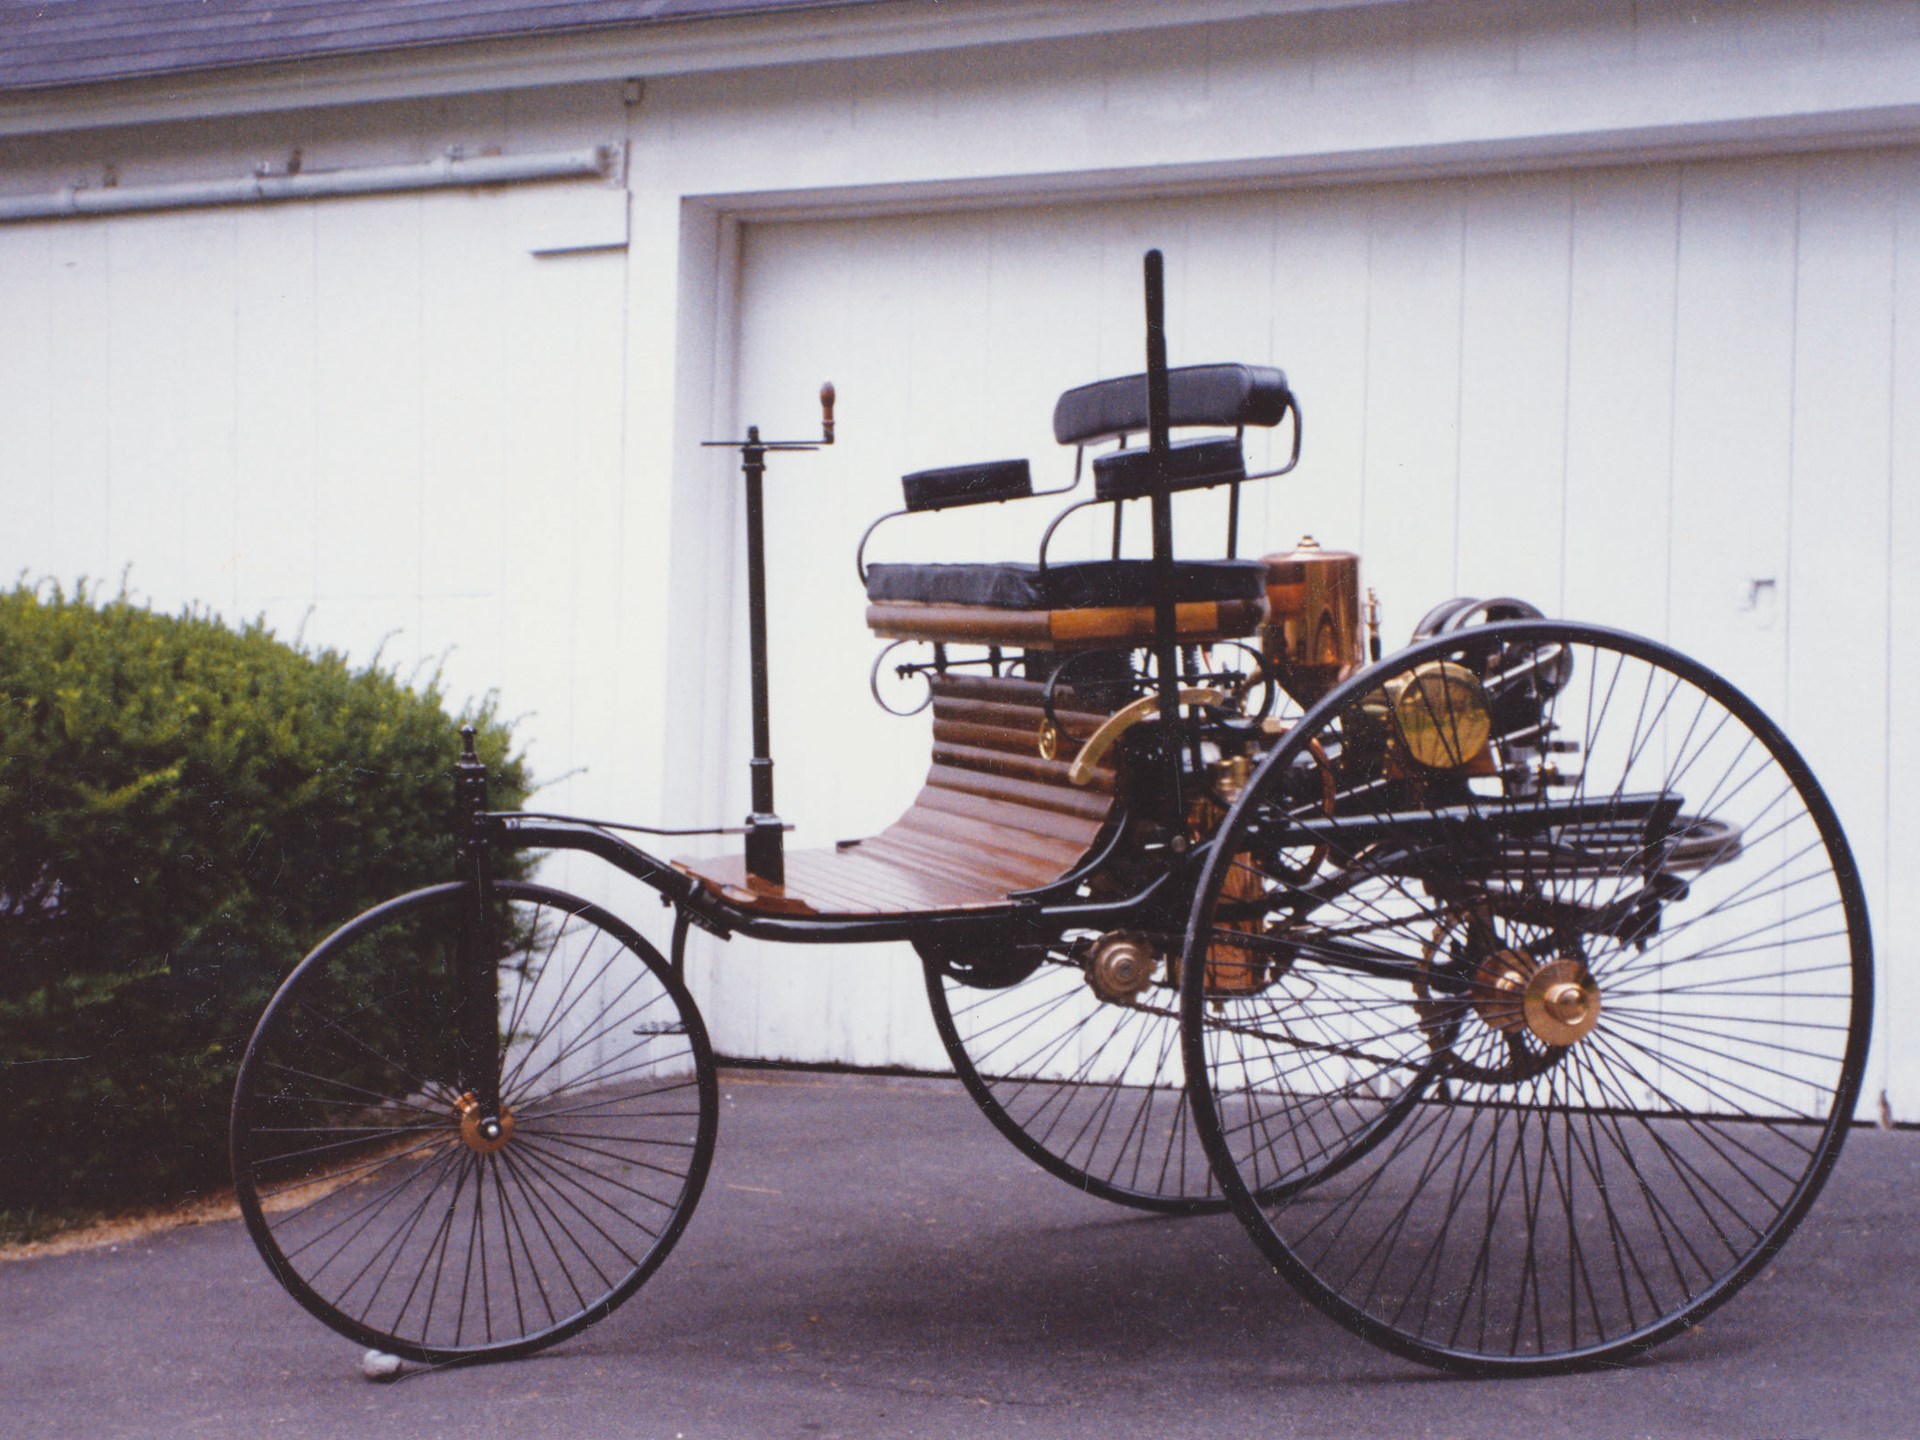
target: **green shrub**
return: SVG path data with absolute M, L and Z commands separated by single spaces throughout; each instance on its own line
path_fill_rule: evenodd
M 451 877 L 452 768 L 462 721 L 476 724 L 497 807 L 517 806 L 528 790 L 525 771 L 490 703 L 450 717 L 436 683 L 417 693 L 377 663 L 355 670 L 336 652 L 307 653 L 279 641 L 259 622 L 234 632 L 206 614 L 158 615 L 125 599 L 22 586 L 0 593 L 0 1107 L 10 1131 L 0 1172 L 0 1206 L 144 1201 L 217 1183 L 225 1173 L 225 1109 L 244 1040 L 274 987 L 321 935 L 380 898 Z

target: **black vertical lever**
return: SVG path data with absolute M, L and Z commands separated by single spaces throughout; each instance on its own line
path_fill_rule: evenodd
M 1152 569 L 1155 600 L 1155 657 L 1163 747 L 1169 768 L 1170 795 L 1177 816 L 1180 812 L 1180 748 L 1174 737 L 1179 707 L 1171 502 L 1168 470 L 1170 451 L 1170 400 L 1164 313 L 1164 261 L 1158 248 L 1146 252 L 1144 263 L 1148 421 L 1152 473 L 1151 484 Z

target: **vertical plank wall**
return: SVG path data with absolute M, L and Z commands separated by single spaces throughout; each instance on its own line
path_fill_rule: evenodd
M 621 647 L 617 602 L 620 552 L 625 255 L 603 252 L 535 259 L 527 244 L 553 200 L 537 190 L 409 196 L 0 227 L 0 490 L 0 577 L 127 587 L 162 611 L 198 604 L 237 620 L 263 615 L 278 633 L 385 663 L 423 681 L 438 669 L 452 705 L 496 688 L 544 780 L 618 756 L 619 719 L 603 675 Z M 563 805 L 572 786 L 564 779 L 538 799 Z
M 1286 366 L 1305 400 L 1308 441 L 1299 472 L 1248 493 L 1247 549 L 1288 547 L 1303 530 L 1362 552 L 1396 639 L 1435 601 L 1457 593 L 1521 593 L 1550 611 L 1659 635 L 1725 672 L 1784 722 L 1833 796 L 1865 872 L 1881 955 L 1880 1028 L 1867 1093 L 1920 1120 L 1920 1050 L 1896 1021 L 1920 1000 L 1912 947 L 1920 774 L 1901 737 L 1920 700 L 1913 658 L 1920 608 L 1920 350 L 1920 156 L 1892 151 L 852 220 L 750 224 L 741 235 L 737 341 L 719 365 L 734 421 L 805 432 L 821 378 L 840 384 L 842 443 L 827 454 L 779 459 L 769 488 L 779 802 L 807 845 L 874 831 L 904 804 L 926 767 L 926 722 L 882 716 L 865 696 L 871 656 L 851 552 L 910 468 L 1007 455 L 1032 456 L 1042 483 L 1064 482 L 1070 461 L 1049 435 L 1051 400 L 1065 386 L 1140 366 L 1139 253 L 1153 243 L 1169 254 L 1173 359 L 1268 359 Z M 703 617 L 627 613 L 622 549 L 666 490 L 627 493 L 633 448 L 622 378 L 635 303 L 619 251 L 534 258 L 526 239 L 553 201 L 534 189 L 0 227 L 0 573 L 128 582 L 162 609 L 194 602 L 411 668 L 440 664 L 455 698 L 498 687 L 558 805 L 633 814 L 662 757 L 632 754 L 617 702 L 621 672 L 665 676 L 666 633 Z M 705 945 L 693 976 L 722 1048 L 740 1055 L 937 1066 L 918 970 L 901 950 L 769 950 Z M 881 558 L 1027 556 L 1048 508 L 1034 505 L 901 521 L 876 543 Z M 677 706 L 669 725 L 726 740 L 683 821 L 743 814 L 746 738 L 736 653 L 703 657 L 737 683 L 673 688 L 728 703 Z M 1182 542 L 1203 551 L 1219 532 L 1217 496 L 1180 504 Z M 553 865 L 552 879 L 600 891 L 599 867 Z M 713 604 L 729 605 L 737 576 L 715 574 Z M 1095 519 L 1062 544 L 1098 544 Z
M 1558 615 L 1603 621 L 1663 638 L 1722 671 L 1785 724 L 1835 801 L 1865 877 L 1880 947 L 1880 1024 L 1866 1093 L 1920 1120 L 1920 1051 L 1895 1018 L 1919 1002 L 1911 876 L 1920 864 L 1920 766 L 1900 738 L 1915 707 L 1920 598 L 1910 554 L 1920 522 L 1920 155 L 1896 151 L 882 219 L 755 224 L 743 237 L 736 415 L 781 430 L 808 426 L 812 388 L 831 375 L 841 390 L 841 445 L 824 456 L 783 460 L 770 491 L 774 725 L 782 810 L 811 845 L 872 832 L 906 801 L 926 763 L 925 719 L 891 720 L 865 697 L 872 654 L 851 556 L 862 526 L 898 501 L 897 475 L 922 466 L 1026 454 L 1040 484 L 1065 480 L 1070 462 L 1047 431 L 1053 397 L 1070 384 L 1140 368 L 1138 256 L 1151 243 L 1168 253 L 1172 360 L 1268 360 L 1285 366 L 1304 400 L 1308 441 L 1299 471 L 1249 494 L 1247 551 L 1288 547 L 1304 531 L 1362 553 L 1393 641 L 1432 603 L 1455 594 L 1520 594 Z M 916 969 L 900 952 L 759 952 L 739 942 L 703 956 L 703 985 L 721 1044 L 737 1053 L 870 1063 L 937 1063 Z M 900 521 L 875 544 L 881 558 L 1030 556 L 1048 502 Z M 1218 504 L 1183 501 L 1177 532 L 1194 554 L 1218 542 Z M 744 766 L 731 763 L 716 781 L 729 814 L 744 802 Z

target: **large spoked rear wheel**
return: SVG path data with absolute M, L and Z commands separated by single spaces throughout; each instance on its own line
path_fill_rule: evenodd
M 1338 688 L 1279 743 L 1222 827 L 1199 886 L 1186 945 L 1190 958 L 1230 940 L 1260 957 L 1266 972 L 1258 994 L 1220 994 L 1201 963 L 1184 967 L 1182 1029 L 1196 1123 L 1226 1194 L 1268 1257 L 1333 1317 L 1386 1348 L 1431 1364 L 1475 1372 L 1545 1372 L 1619 1359 L 1672 1335 L 1726 1299 L 1776 1252 L 1822 1186 L 1856 1107 L 1870 1022 L 1871 948 L 1860 881 L 1830 805 L 1782 733 L 1730 684 L 1663 646 L 1593 627 L 1519 620 L 1418 643 Z M 1344 1166 L 1291 1186 L 1304 1154 L 1377 1119 L 1396 1102 L 1407 1107 L 1397 1127 Z M 1338 781 L 1334 820 L 1323 820 L 1320 789 L 1329 766 Z M 1317 849 L 1312 873 L 1275 879 Z
M 287 979 L 264 1012 L 239 1072 L 230 1130 L 238 1202 L 253 1238 L 278 1279 L 316 1317 L 358 1342 L 423 1362 L 512 1358 L 556 1342 L 600 1319 L 634 1293 L 675 1244 L 698 1198 L 712 1154 L 718 1101 L 713 1057 L 697 1010 L 658 952 L 623 922 L 588 902 L 534 884 L 499 882 L 493 919 L 503 1111 L 499 1135 L 487 1135 L 455 1080 L 452 971 L 467 887 L 456 883 L 410 893 L 367 912 L 324 941 Z
M 929 955 L 924 967 L 933 1017 L 957 1074 L 983 1112 L 1023 1153 L 1054 1175 L 1085 1192 L 1132 1208 L 1188 1215 L 1226 1208 L 1186 1105 L 1175 992 L 1157 984 L 1120 1004 L 1100 997 L 1066 940 L 1052 946 L 1008 947 L 976 956 L 961 979 L 956 967 Z
M 1228 1208 L 1186 1104 L 1178 992 L 1180 935 L 1081 931 L 1029 943 L 920 943 L 933 1016 L 955 1072 L 986 1116 L 1023 1154 L 1076 1188 L 1121 1205 L 1164 1214 L 1204 1214 Z M 1241 644 L 1203 650 L 1204 664 L 1186 680 L 1223 689 L 1250 719 L 1300 715 L 1295 701 L 1276 686 L 1256 652 Z M 1305 1160 L 1302 1177 L 1344 1163 L 1391 1128 L 1400 1111 L 1389 1111 L 1374 1125 L 1335 1137 Z M 1228 807 L 1224 793 L 1195 796 L 1191 839 L 1204 840 Z M 1238 950 L 1231 945 L 1216 948 L 1215 967 L 1244 973 Z

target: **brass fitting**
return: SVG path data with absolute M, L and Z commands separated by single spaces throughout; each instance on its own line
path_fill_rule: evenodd
M 500 1116 L 490 1125 L 486 1124 L 477 1099 L 472 1092 L 466 1092 L 454 1104 L 458 1115 L 462 1142 L 479 1154 L 493 1154 L 505 1148 L 513 1135 L 514 1119 L 511 1109 L 503 1107 Z
M 1102 1000 L 1117 1004 L 1129 1004 L 1152 984 L 1158 958 L 1151 939 L 1137 932 L 1117 931 L 1103 936 L 1095 942 L 1088 956 L 1086 970 L 1089 985 Z

